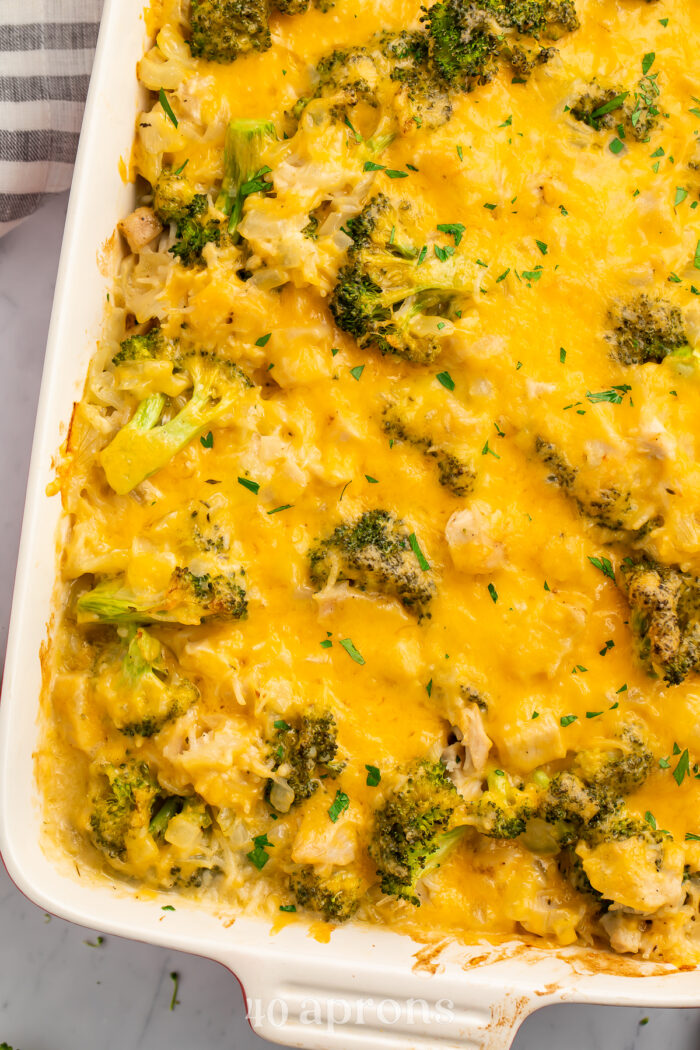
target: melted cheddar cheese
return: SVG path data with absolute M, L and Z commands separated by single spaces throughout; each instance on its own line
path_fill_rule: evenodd
M 393 113 L 390 143 L 378 154 L 363 152 L 382 115 L 361 103 L 339 115 L 294 104 L 314 94 L 317 64 L 335 49 L 367 45 L 373 34 L 422 28 L 420 0 L 337 0 L 330 10 L 271 16 L 272 46 L 224 65 L 191 56 L 185 3 L 155 0 L 147 16 L 155 40 L 138 67 L 152 100 L 138 121 L 133 161 L 150 239 L 124 222 L 125 249 L 83 398 L 77 406 L 58 478 L 68 529 L 59 564 L 64 614 L 51 642 L 38 773 L 55 837 L 93 866 L 150 886 L 277 918 L 280 908 L 319 916 L 299 873 L 334 894 L 351 885 L 360 902 L 354 918 L 422 936 L 441 930 L 460 940 L 528 934 L 554 945 L 583 941 L 678 963 L 696 962 L 700 870 L 700 679 L 693 663 L 681 682 L 667 682 L 658 645 L 650 657 L 628 579 L 643 566 L 661 566 L 692 591 L 700 571 L 698 204 L 700 189 L 696 57 L 700 12 L 691 0 L 575 0 L 580 27 L 559 37 L 554 55 L 523 78 L 505 62 L 490 82 L 450 93 L 451 117 L 438 125 Z M 462 308 L 430 328 L 440 354 L 419 364 L 357 340 L 337 326 L 329 306 L 353 245 L 347 224 L 379 193 L 412 218 L 432 272 L 459 261 L 470 274 Z M 381 888 L 373 839 L 377 818 L 422 761 L 442 761 L 463 809 L 466 831 L 415 888 L 420 907 Z M 245 197 L 239 238 L 209 243 L 192 266 L 172 255 L 176 227 L 154 216 L 152 189 L 165 172 L 180 171 L 224 229 L 220 200 L 227 125 L 239 118 L 272 120 L 278 136 L 262 156 L 267 188 Z M 112 363 L 125 339 L 156 331 L 169 347 L 227 363 L 231 401 L 152 473 L 141 463 L 140 435 L 129 439 L 130 476 L 119 489 L 104 452 L 147 402 L 172 421 L 190 397 L 179 365 Z M 560 835 L 555 811 L 532 804 L 524 833 L 502 838 L 473 814 L 495 783 L 542 798 L 573 775 L 589 791 L 600 755 L 626 760 L 639 747 L 645 770 L 603 813 L 593 805 Z M 420 616 L 372 563 L 364 590 L 325 540 L 374 511 L 385 511 L 400 535 L 400 570 L 429 595 Z M 664 306 L 682 327 L 681 345 L 643 363 L 626 363 L 618 349 L 626 309 L 641 299 Z M 293 789 L 285 745 L 304 717 L 331 713 L 337 730 L 337 753 L 317 759 L 307 796 Z M 172 591 L 174 574 L 187 571 L 202 579 L 234 575 L 240 604 L 203 615 Z M 104 619 L 84 597 L 104 585 L 139 598 L 122 620 Z M 623 123 L 648 77 L 658 117 L 643 139 Z M 599 89 L 627 97 L 587 123 L 573 116 L 581 96 Z M 678 627 L 667 591 L 646 598 L 645 614 L 692 633 L 693 616 Z M 312 578 L 313 550 L 332 563 L 321 580 Z M 315 208 L 322 217 L 318 237 L 303 234 Z

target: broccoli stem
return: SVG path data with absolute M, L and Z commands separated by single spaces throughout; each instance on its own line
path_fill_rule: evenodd
M 119 495 L 126 495 L 137 485 L 163 467 L 229 407 L 232 399 L 224 396 L 216 405 L 208 389 L 199 390 L 195 389 L 193 396 L 174 418 L 161 426 L 156 426 L 165 400 L 164 395 L 154 395 L 139 405 L 131 421 L 121 429 L 99 456 L 110 487 Z
M 231 235 L 235 234 L 242 217 L 244 199 L 252 193 L 264 191 L 267 186 L 263 176 L 271 169 L 262 167 L 260 161 L 263 148 L 267 142 L 276 140 L 276 130 L 271 121 L 257 119 L 239 119 L 230 122 L 227 130 L 224 157 L 224 175 L 220 194 L 217 200 L 217 206 L 229 216 L 228 230 Z
M 163 835 L 165 832 L 171 819 L 179 812 L 182 807 L 182 799 L 178 797 L 170 797 L 157 809 L 149 824 L 148 830 L 151 835 L 155 837 Z

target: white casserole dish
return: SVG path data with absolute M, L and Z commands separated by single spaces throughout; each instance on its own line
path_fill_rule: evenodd
M 146 41 L 141 0 L 106 0 L 69 209 L 57 284 L 35 435 L 0 711 L 0 847 L 7 869 L 18 887 L 43 909 L 83 925 L 216 959 L 231 969 L 244 986 L 254 1030 L 270 1040 L 307 1048 L 387 1050 L 478 1048 L 506 1050 L 523 1019 L 536 1008 L 561 1001 L 671 1007 L 700 1005 L 700 981 L 695 971 L 679 972 L 598 951 L 575 949 L 547 952 L 517 944 L 465 949 L 447 942 L 428 948 L 381 929 L 356 926 L 337 930 L 327 945 L 310 938 L 302 922 L 272 936 L 266 923 L 243 917 L 228 927 L 202 909 L 180 904 L 175 912 L 162 912 L 160 899 L 140 900 L 110 880 L 82 879 L 74 866 L 45 854 L 40 846 L 41 814 L 32 761 L 38 738 L 38 703 L 41 686 L 40 652 L 51 620 L 60 501 L 46 496 L 54 457 L 65 435 L 101 325 L 104 300 L 111 283 L 103 246 L 109 243 L 117 221 L 133 207 L 133 188 L 120 178 L 120 158 L 128 162 L 140 97 L 134 69 Z

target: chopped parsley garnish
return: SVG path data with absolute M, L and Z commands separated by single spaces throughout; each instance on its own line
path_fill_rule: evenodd
M 496 278 L 496 283 L 499 283 L 503 281 L 507 276 L 510 272 L 510 268 L 508 268 Z
M 161 87 L 158 94 L 159 101 L 166 115 L 176 129 L 178 126 L 178 120 L 172 108 L 163 88 Z
M 630 92 L 624 91 L 599 107 L 591 113 L 590 117 L 591 121 L 595 121 L 599 118 L 620 108 Z
M 273 722 L 273 727 L 279 730 L 287 731 L 292 727 L 283 719 L 279 719 Z
M 364 163 L 364 171 L 382 171 L 386 170 L 386 166 L 377 163 L 369 160 Z
M 685 200 L 688 195 L 688 191 L 682 187 L 677 187 L 676 190 L 674 200 L 674 208 L 680 204 Z
M 535 243 L 542 254 L 545 255 L 548 253 L 548 246 L 546 243 L 536 239 Z
M 416 536 L 415 533 L 411 533 L 408 538 L 409 544 L 418 561 L 420 566 L 423 571 L 429 571 L 430 566 L 421 549 Z
M 559 353 L 559 359 L 561 364 L 564 364 L 566 362 L 567 350 L 560 346 Z
M 586 398 L 592 403 L 600 403 L 605 402 L 613 404 L 621 404 L 623 400 L 624 395 L 630 391 L 632 387 L 627 384 L 618 385 L 606 390 L 596 392 L 586 391 Z
M 433 683 L 432 678 L 427 684 L 425 688 L 426 688 L 426 692 L 429 698 L 432 694 Z
M 537 282 L 541 277 L 544 270 L 540 267 L 536 267 L 533 271 L 522 271 L 522 276 L 529 282 Z
M 188 158 L 172 173 L 176 176 L 182 174 L 189 162 L 189 158 Z
M 605 557 L 596 557 L 588 556 L 589 562 L 597 569 L 612 580 L 615 581 L 615 573 L 611 561 Z
M 679 786 L 681 785 L 686 775 L 690 777 L 690 772 L 689 753 L 687 748 L 681 753 L 677 764 L 673 772 L 673 776 Z
M 339 639 L 339 643 L 356 663 L 363 665 L 365 664 L 365 660 L 350 638 Z
M 657 830 L 657 823 L 651 811 L 647 810 L 644 815 L 644 820 L 653 830 Z
M 270 848 L 274 845 L 268 841 L 266 833 L 253 838 L 254 849 L 245 855 L 258 870 L 262 870 L 270 858 L 268 853 L 266 852 L 266 848 Z
M 378 480 L 375 478 L 369 475 L 365 474 L 365 478 L 369 484 L 377 484 Z
M 350 801 L 348 795 L 338 789 L 336 792 L 335 798 L 328 810 L 329 819 L 334 823 L 336 823 L 342 813 L 349 808 Z
M 445 262 L 451 256 L 453 255 L 455 250 L 453 246 L 440 246 L 436 244 L 434 247 L 434 253 L 440 262 Z
M 592 719 L 601 716 L 603 712 L 601 711 L 590 711 L 586 712 L 586 718 L 588 719 Z
M 624 144 L 619 137 L 614 137 L 609 144 L 609 148 L 612 153 L 616 155 L 620 153 L 624 148 Z
M 202 435 L 200 438 L 200 442 L 203 447 L 207 449 L 212 449 L 214 440 L 213 434 L 210 430 L 207 435 Z
M 292 509 L 293 505 L 282 505 L 271 510 L 267 512 L 268 515 L 272 515 L 286 510 L 288 509 Z
M 279 905 L 279 911 L 287 913 L 294 913 L 298 910 L 294 904 L 288 904 L 286 905 Z
M 389 178 L 394 179 L 399 179 L 408 177 L 408 172 L 392 169 L 385 169 L 385 173 Z
M 688 832 L 685 835 L 685 841 L 696 841 L 700 842 L 700 835 Z
M 599 655 L 603 656 L 606 655 L 609 650 L 614 647 L 614 642 L 611 638 L 605 641 L 602 649 L 599 651 Z
M 380 783 L 381 779 L 381 774 L 379 768 L 370 764 L 366 764 L 365 768 L 367 772 L 366 785 L 374 787 Z
M 459 144 L 457 147 L 456 145 L 456 151 L 460 161 L 463 161 L 463 152 L 462 148 Z
M 494 604 L 498 602 L 498 593 L 493 583 L 490 582 L 487 589 Z
M 271 337 L 271 333 L 267 333 L 260 337 L 256 340 L 255 345 L 259 347 L 265 347 Z
M 238 477 L 237 480 L 240 485 L 247 489 L 254 494 L 258 494 L 260 486 L 260 484 L 247 478 L 242 477 Z
M 696 245 L 694 257 L 693 264 L 696 269 L 700 270 L 700 241 L 699 239 Z
M 451 391 L 455 390 L 455 383 L 448 371 L 446 371 L 439 373 L 435 376 L 441 384 L 447 389 Z
M 643 56 L 642 65 L 642 71 L 645 76 L 648 74 L 655 60 L 655 52 L 648 52 Z
M 488 454 L 492 455 L 495 459 L 500 459 L 499 455 L 489 447 L 488 439 L 482 449 L 482 455 L 486 455 Z
M 357 381 L 359 381 L 365 367 L 364 365 L 358 365 L 350 369 L 350 375 Z
M 563 727 L 567 727 L 578 719 L 578 716 L 574 714 L 565 715 L 560 717 L 560 725 Z
M 322 648 L 328 648 L 332 647 L 332 643 L 331 639 L 327 638 L 326 638 L 319 643 Z
M 437 230 L 453 236 L 456 247 L 459 245 L 466 229 L 464 225 L 460 223 L 437 224 Z

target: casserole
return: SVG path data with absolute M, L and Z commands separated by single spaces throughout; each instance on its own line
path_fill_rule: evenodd
M 670 967 L 640 964 L 579 948 L 550 953 L 517 944 L 466 949 L 444 944 L 426 947 L 383 930 L 356 927 L 336 931 L 328 945 L 310 939 L 300 924 L 272 936 L 265 923 L 242 917 L 229 927 L 197 908 L 180 905 L 175 914 L 162 912 L 160 899 L 138 900 L 104 882 L 94 883 L 40 850 L 40 817 L 35 801 L 32 755 L 36 748 L 36 706 L 26 699 L 39 696 L 41 667 L 37 659 L 51 614 L 56 536 L 60 506 L 46 496 L 55 452 L 63 440 L 101 322 L 104 297 L 110 286 L 110 251 L 116 248 L 111 231 L 133 202 L 132 188 L 120 181 L 119 170 L 130 150 L 139 89 L 131 71 L 142 50 L 144 30 L 139 3 L 131 3 L 129 19 L 115 0 L 106 6 L 68 218 L 39 410 L 1 710 L 2 850 L 9 872 L 20 888 L 41 906 L 73 921 L 215 958 L 231 968 L 244 984 L 256 1030 L 267 1038 L 308 1047 L 348 1046 L 507 1046 L 520 1021 L 536 1006 L 562 1001 L 695 1006 L 693 973 L 678 973 Z M 319 1015 L 309 1005 L 314 999 L 323 1003 Z

